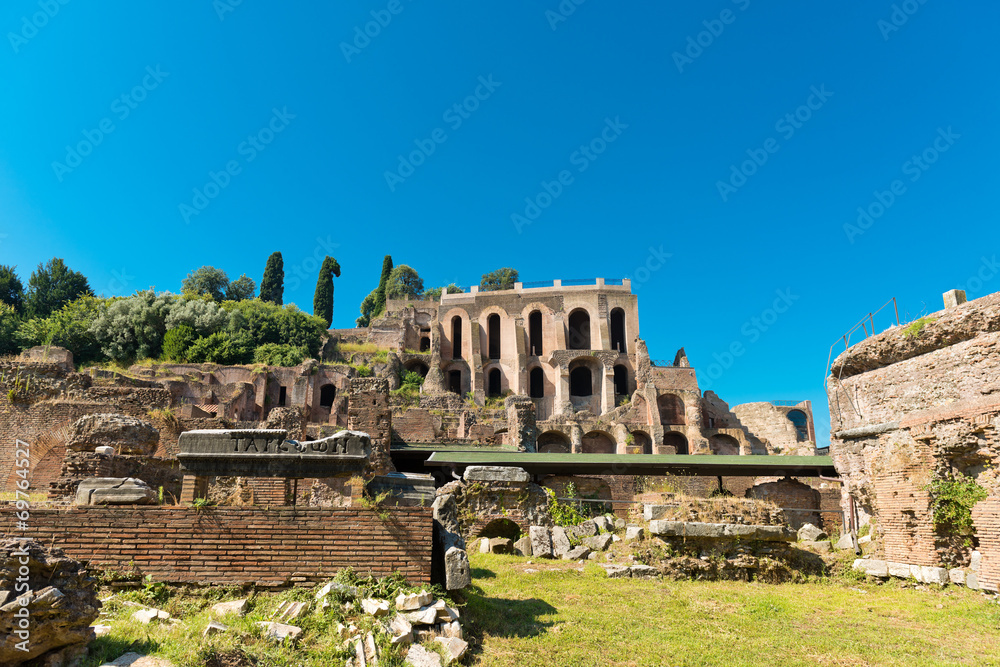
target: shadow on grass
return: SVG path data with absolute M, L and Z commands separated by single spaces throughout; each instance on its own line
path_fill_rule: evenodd
M 496 579 L 496 574 L 494 571 L 483 568 L 473 568 L 471 572 L 473 579 Z
M 127 653 L 133 652 L 143 655 L 147 655 L 159 649 L 159 642 L 154 640 L 136 641 L 130 641 L 126 639 L 109 636 L 105 636 L 96 639 L 88 645 L 88 655 L 82 663 L 82 667 L 95 667 L 114 660 Z
M 531 637 L 539 635 L 553 625 L 553 621 L 542 621 L 539 617 L 555 615 L 557 609 L 545 601 L 535 598 L 519 600 L 486 597 L 479 587 L 470 587 L 466 610 L 475 627 L 474 634 L 481 636 L 485 634 L 503 637 Z

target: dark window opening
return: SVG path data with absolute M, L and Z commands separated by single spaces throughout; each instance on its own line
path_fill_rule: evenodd
M 536 367 L 530 371 L 529 382 L 529 396 L 532 398 L 544 398 L 544 373 L 542 368 Z
M 615 394 L 623 396 L 629 394 L 629 386 L 628 369 L 622 365 L 616 365 L 613 370 L 614 374 L 614 380 Z
M 621 353 L 627 353 L 627 347 L 625 333 L 625 314 L 622 309 L 616 308 L 611 313 L 611 348 Z
M 570 396 L 589 396 L 593 395 L 592 376 L 590 369 L 585 367 L 578 367 L 570 372 Z
M 530 313 L 529 318 L 529 354 L 533 356 L 541 356 L 543 352 L 542 325 L 542 313 L 536 310 Z
M 285 407 L 287 402 L 287 388 L 284 386 L 280 386 L 279 390 L 278 407 Z
M 455 359 L 459 359 L 463 358 L 462 351 L 462 318 L 456 315 L 452 320 L 452 337 L 453 353 L 452 357 Z
M 669 432 L 664 434 L 664 446 L 670 446 L 674 448 L 675 454 L 682 455 L 688 454 L 688 445 L 687 440 L 683 434 L 674 432 Z
M 489 359 L 501 359 L 501 353 L 500 317 L 496 314 L 490 314 L 487 319 L 487 327 Z
M 572 312 L 569 318 L 569 330 L 568 349 L 580 349 L 587 350 L 591 349 L 590 324 L 590 318 L 588 313 L 582 309 Z
M 453 370 L 449 372 L 448 379 L 448 383 L 449 391 L 461 395 L 462 391 L 462 374 L 460 370 Z
M 659 397 L 657 401 L 661 425 L 683 425 L 686 423 L 685 418 L 685 413 L 683 401 L 677 396 L 672 394 L 666 394 Z
M 805 413 L 799 410 L 793 410 L 788 413 L 788 418 L 794 425 L 796 432 L 796 440 L 799 442 L 806 442 L 809 438 L 808 419 Z
M 336 387 L 330 383 L 322 387 L 320 393 L 320 406 L 327 408 L 332 408 L 336 397 Z
M 496 397 L 500 396 L 502 392 L 501 387 L 501 373 L 499 369 L 494 368 L 489 371 L 488 380 L 488 395 L 491 397 Z
M 422 352 L 426 352 L 430 350 L 430 337 L 422 337 L 420 342 L 420 346 L 419 350 Z

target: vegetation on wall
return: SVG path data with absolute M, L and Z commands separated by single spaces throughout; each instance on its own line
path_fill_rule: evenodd
M 971 513 L 974 506 L 987 497 L 987 491 L 972 478 L 961 474 L 956 474 L 951 477 L 935 479 L 928 487 L 932 498 L 932 507 L 935 526 L 939 531 L 956 534 L 969 534 L 974 530 Z
M 914 339 L 918 337 L 923 329 L 926 325 L 936 321 L 936 318 L 928 317 L 924 316 L 914 321 L 903 329 L 903 336 L 908 339 Z
M 496 291 L 513 289 L 519 277 L 518 271 L 509 267 L 506 267 L 484 274 L 481 279 L 480 286 L 480 291 Z

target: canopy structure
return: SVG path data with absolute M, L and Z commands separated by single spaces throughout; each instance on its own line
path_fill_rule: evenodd
M 446 451 L 435 451 L 425 462 L 424 466 L 448 468 L 461 473 L 467 466 L 516 466 L 534 475 L 665 475 L 704 476 L 756 476 L 839 477 L 829 456 L 693 455 L 581 454 L 560 454 L 490 451 L 469 452 L 450 449 Z

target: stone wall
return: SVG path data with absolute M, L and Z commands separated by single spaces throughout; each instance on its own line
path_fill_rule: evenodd
M 764 445 L 766 454 L 799 455 L 815 455 L 815 437 L 811 405 L 809 401 L 804 401 L 796 406 L 777 406 L 767 402 L 756 402 L 733 406 L 732 411 L 750 436 Z M 794 424 L 788 417 L 790 410 L 797 410 L 805 414 L 807 419 L 805 438 L 799 435 Z
M 350 381 L 348 415 L 348 429 L 366 432 L 370 436 L 372 445 L 371 466 L 373 475 L 382 475 L 395 470 L 389 456 L 392 437 L 392 410 L 389 404 L 389 383 L 383 378 L 355 378 Z
M 761 481 L 746 491 L 746 497 L 769 501 L 784 509 L 789 525 L 796 530 L 806 523 L 819 526 L 821 522 L 819 511 L 821 500 L 819 492 L 808 485 L 790 478 L 783 478 L 773 481 Z
M 979 551 L 983 556 L 979 574 L 979 583 L 981 587 L 991 590 L 1000 590 L 1000 560 L 997 556 L 1000 552 L 1000 496 L 995 495 L 981 502 L 974 508 L 972 516 L 979 542 Z
M 297 584 L 311 585 L 333 577 L 340 569 L 351 566 L 360 573 L 386 576 L 399 571 L 412 583 L 430 584 L 433 530 L 432 509 L 415 507 L 391 509 L 389 521 L 383 522 L 375 512 L 361 508 L 296 508 L 292 509 L 148 507 L 123 508 L 86 507 L 67 510 L 32 509 L 29 531 L 17 533 L 45 544 L 57 543 L 67 556 L 83 561 L 96 570 L 129 571 L 133 563 L 137 574 L 170 583 L 278 586 Z M 13 526 L 13 509 L 0 510 L 3 526 Z

